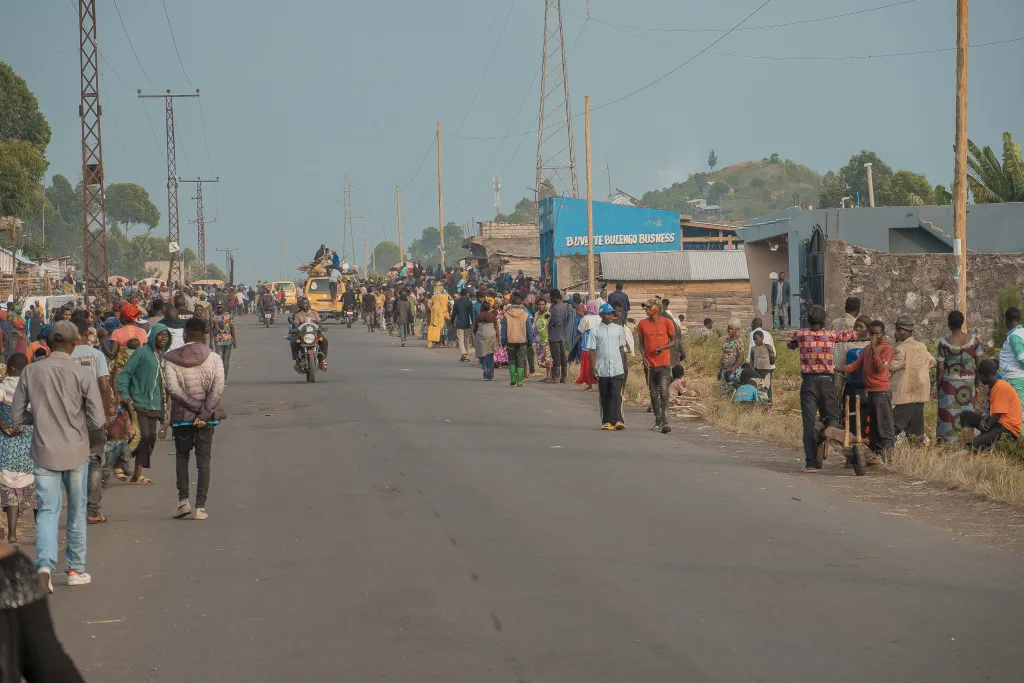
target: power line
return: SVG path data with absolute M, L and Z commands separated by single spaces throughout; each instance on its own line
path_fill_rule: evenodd
M 139 59 L 131 40 L 122 16 L 120 12 L 117 0 L 112 0 L 121 24 L 129 46 L 142 73 L 146 80 L 155 91 L 156 87 L 150 79 Z
M 732 30 L 739 31 L 752 31 L 800 25 L 831 20 L 875 12 L 914 3 L 918 0 L 900 0 L 902 1 L 879 6 L 833 15 L 782 23 L 742 27 Z M 730 31 L 727 29 L 699 28 L 676 28 L 648 27 L 613 23 L 590 17 L 595 22 L 605 25 L 631 29 L 658 32 L 685 33 L 717 33 Z M 574 14 L 574 16 L 582 17 L 582 15 Z
M 458 137 L 474 105 L 496 53 L 512 12 L 516 4 L 516 0 L 512 0 L 501 29 L 497 37 L 493 42 L 493 47 L 490 56 L 472 97 L 470 103 L 456 132 L 456 138 Z M 454 145 L 450 145 L 444 156 L 445 161 L 450 154 Z
M 208 141 L 207 136 L 204 117 L 201 102 L 202 102 L 201 98 L 197 98 L 198 102 L 201 121 L 201 126 L 204 142 L 211 171 L 215 175 L 216 175 Z
M 189 78 L 183 64 L 178 48 L 169 16 L 166 0 L 162 0 L 163 7 L 172 41 L 181 69 L 190 87 L 194 88 L 194 87 Z
M 433 150 L 436 139 L 436 133 L 431 136 L 431 141 L 427 148 L 423 157 L 413 176 L 403 187 L 403 189 L 407 189 L 415 180 L 419 174 L 427 158 L 432 150 Z

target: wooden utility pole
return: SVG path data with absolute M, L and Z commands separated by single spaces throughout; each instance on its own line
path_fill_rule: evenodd
M 364 237 L 364 249 L 363 268 L 364 278 L 369 278 L 369 272 L 367 269 L 367 241 Z
M 956 122 L 954 183 L 954 222 L 955 252 L 957 260 L 957 307 L 965 316 L 964 331 L 967 329 L 966 317 L 967 313 L 967 237 L 966 224 L 967 182 L 966 178 L 967 162 L 968 73 L 968 0 L 957 0 L 957 7 Z
M 400 251 L 400 262 L 404 263 L 406 259 L 405 259 L 402 229 L 401 206 L 400 191 L 400 187 L 396 186 L 397 223 L 398 239 L 398 243 Z
M 586 181 L 587 203 L 587 263 L 589 299 L 593 300 L 595 296 L 595 273 L 594 250 L 593 209 L 592 186 L 591 137 L 590 96 L 585 96 L 585 135 L 586 157 Z
M 440 263 L 443 269 L 445 266 L 444 216 L 443 207 L 443 186 L 442 163 L 442 152 L 441 125 L 439 121 L 437 124 L 437 146 L 438 168 L 438 184 L 439 228 L 439 243 Z

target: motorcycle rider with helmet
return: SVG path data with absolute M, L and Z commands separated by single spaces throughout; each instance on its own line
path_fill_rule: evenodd
M 276 297 L 271 293 L 269 285 L 264 288 L 263 292 L 260 296 L 258 301 L 260 312 L 262 316 L 273 315 L 276 310 L 277 304 Z
M 288 319 L 292 326 L 290 333 L 291 338 L 290 342 L 292 359 L 298 364 L 298 357 L 300 346 L 298 339 L 298 329 L 304 324 L 308 322 L 316 324 L 319 329 L 319 346 L 324 358 L 321 364 L 322 369 L 327 370 L 328 341 L 324 335 L 324 331 L 319 314 L 311 308 L 309 298 L 301 297 L 298 301 L 298 310 Z

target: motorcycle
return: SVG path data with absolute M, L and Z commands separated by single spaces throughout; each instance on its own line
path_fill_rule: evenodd
M 312 322 L 305 322 L 292 334 L 299 344 L 299 352 L 295 368 L 298 373 L 306 376 L 307 382 L 314 383 L 317 371 L 324 371 L 323 366 L 324 357 L 320 349 L 320 329 L 318 325 Z
M 269 315 L 270 316 L 265 315 L 264 309 L 260 309 L 260 321 L 264 323 L 265 327 L 269 328 L 270 326 L 274 324 L 274 314 L 272 310 Z
M 358 319 L 358 314 L 357 309 L 353 306 L 349 306 L 343 311 L 342 318 L 346 324 L 349 329 L 351 328 L 353 323 Z

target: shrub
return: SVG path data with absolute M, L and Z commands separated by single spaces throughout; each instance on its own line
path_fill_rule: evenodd
M 1015 307 L 1019 309 L 1022 308 L 1021 293 L 1016 286 L 1011 285 L 1003 289 L 999 294 L 997 303 L 998 311 L 998 315 L 994 323 L 993 336 L 993 343 L 996 348 L 1001 348 L 1005 341 L 1009 331 L 1006 327 L 1005 322 L 1005 313 L 1008 308 Z

